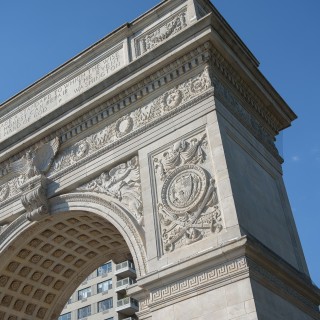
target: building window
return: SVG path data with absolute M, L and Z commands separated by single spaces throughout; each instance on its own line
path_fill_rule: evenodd
M 81 300 L 91 296 L 91 287 L 89 287 L 78 291 L 78 300 Z
M 96 271 L 95 271 L 92 273 L 87 277 L 83 280 L 82 284 L 84 284 L 88 281 L 96 277 Z
M 97 284 L 97 293 L 105 292 L 111 289 L 112 289 L 112 279 L 108 279 L 110 280 L 107 280 L 103 282 Z
M 58 320 L 71 320 L 71 312 L 64 314 L 59 316 Z
M 109 298 L 107 299 L 106 299 L 102 301 L 98 302 L 98 312 L 101 312 L 112 308 L 113 306 L 113 298 Z
M 100 276 L 104 275 L 112 271 L 112 263 L 110 262 L 107 263 L 101 266 L 97 269 L 97 275 Z
M 88 305 L 88 306 L 78 309 L 78 319 L 81 319 L 91 315 L 91 305 Z

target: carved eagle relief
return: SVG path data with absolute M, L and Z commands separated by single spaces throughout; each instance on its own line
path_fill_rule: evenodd
M 14 172 L 22 175 L 29 179 L 37 175 L 41 174 L 45 174 L 49 169 L 58 150 L 59 146 L 59 140 L 60 139 L 56 138 L 52 140 L 33 151 L 28 151 L 25 156 L 11 164 L 11 167 Z

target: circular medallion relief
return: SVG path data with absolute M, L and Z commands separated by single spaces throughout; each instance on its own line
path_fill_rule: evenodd
M 176 89 L 174 89 L 165 94 L 164 98 L 165 106 L 169 108 L 170 109 L 177 107 L 181 102 L 182 100 L 182 93 L 180 90 Z
M 161 193 L 161 196 L 164 207 L 171 212 L 175 214 L 184 214 L 188 211 L 190 211 L 196 207 L 204 198 L 207 188 L 207 179 L 204 170 L 198 166 L 189 164 L 191 165 L 184 165 L 176 169 L 168 175 L 164 182 Z
M 126 115 L 118 120 L 116 123 L 116 135 L 119 137 L 121 137 L 128 133 L 132 131 L 133 127 L 133 119 L 128 115 Z

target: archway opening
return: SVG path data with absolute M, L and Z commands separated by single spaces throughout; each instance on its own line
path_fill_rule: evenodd
M 83 211 L 71 211 L 69 212 L 56 214 L 39 222 L 31 223 L 13 239 L 3 252 L 0 264 L 0 319 L 9 320 L 28 319 L 57 319 L 69 298 L 85 278 L 106 261 L 111 260 L 117 263 L 132 258 L 129 248 L 124 238 L 117 228 L 104 217 L 94 213 Z

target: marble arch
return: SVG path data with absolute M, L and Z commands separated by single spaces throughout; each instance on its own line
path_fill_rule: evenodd
M 282 175 L 282 159 L 275 145 L 276 134 L 290 126 L 296 115 L 260 72 L 258 61 L 214 7 L 209 0 L 166 0 L 131 23 L 124 25 L 79 55 L 0 106 L 0 320 L 37 319 L 55 319 L 72 291 L 83 278 L 107 257 L 131 254 L 139 271 L 137 281 L 126 292 L 140 302 L 137 317 L 141 320 L 197 320 L 201 319 L 246 320 L 304 320 L 319 319 L 320 292 L 311 281 L 287 196 Z
M 51 199 L 51 216 L 39 222 L 31 222 L 23 218 L 18 225 L 9 225 L 6 231 L 10 233 L 11 239 L 5 238 L 0 245 L 0 253 L 2 258 L 0 264 L 0 319 L 56 319 L 70 296 L 81 282 L 93 271 L 107 260 L 121 261 L 133 257 L 139 276 L 146 274 L 146 260 L 143 240 L 138 230 L 139 226 L 131 221 L 127 213 L 108 196 L 91 193 L 72 193 Z

